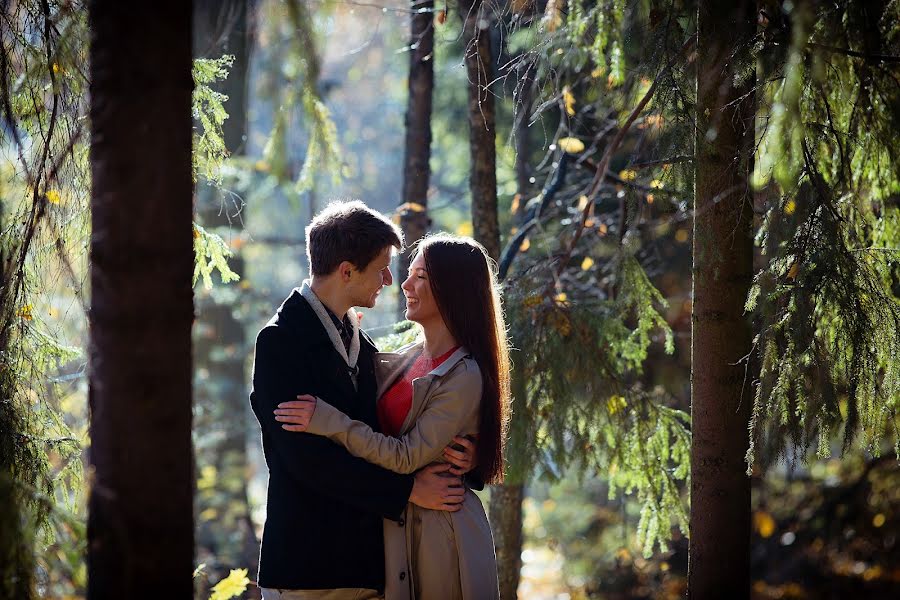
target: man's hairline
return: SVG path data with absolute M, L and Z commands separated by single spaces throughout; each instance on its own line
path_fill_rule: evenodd
M 382 269 L 390 266 L 390 263 L 395 255 L 403 251 L 403 246 L 401 241 L 401 246 L 398 247 L 395 243 L 390 243 L 380 249 L 373 259 L 362 269 L 357 265 L 348 259 L 344 259 L 338 262 L 332 271 L 328 273 L 317 275 L 312 273 L 312 265 L 310 260 L 308 260 L 308 268 L 310 273 L 318 277 L 328 277 L 340 270 L 340 265 L 344 262 L 348 262 L 354 266 L 357 270 L 364 271 L 368 269 L 375 261 L 382 252 L 387 248 L 391 248 L 391 256 L 389 262 Z

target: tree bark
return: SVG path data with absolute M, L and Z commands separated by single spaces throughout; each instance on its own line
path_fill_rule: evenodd
M 469 82 L 469 96 L 468 117 L 470 132 L 470 148 L 471 166 L 470 185 L 474 238 L 482 243 L 492 258 L 499 261 L 500 241 L 497 202 L 495 130 L 495 102 L 489 85 L 493 78 L 493 56 L 490 38 L 491 17 L 486 10 L 482 0 L 461 0 L 459 9 L 463 24 L 463 38 L 466 45 L 464 58 Z
M 744 460 L 748 444 L 748 424 L 752 401 L 746 359 L 751 350 L 751 326 L 743 311 L 752 276 L 752 195 L 748 184 L 752 165 L 755 106 L 752 92 L 755 80 L 736 83 L 738 49 L 755 34 L 755 2 L 744 0 L 733 4 L 702 0 L 699 5 L 698 28 L 694 239 L 693 244 L 694 277 L 693 281 L 691 407 L 692 420 L 690 550 L 688 577 L 690 599 L 749 598 L 750 482 Z
M 400 256 L 398 271 L 399 279 L 404 279 L 412 258 L 411 246 L 425 235 L 431 223 L 427 211 L 427 198 L 430 176 L 430 162 L 432 134 L 431 125 L 434 79 L 434 31 L 433 18 L 434 0 L 412 0 L 409 77 L 408 82 L 409 87 L 406 117 L 406 128 L 402 206 L 399 214 L 401 227 L 408 248 Z M 403 320 L 406 305 L 404 296 L 400 293 L 398 307 L 398 317 Z
M 92 209 L 89 403 L 92 471 L 88 524 L 88 596 L 89 600 L 190 598 L 193 590 L 193 476 L 191 442 L 191 350 L 193 243 L 192 237 L 191 106 L 191 5 L 183 2 L 125 3 L 114 0 L 93 0 L 88 4 L 91 35 L 90 61 Z
M 497 203 L 495 127 L 495 103 L 489 85 L 493 78 L 493 57 L 490 32 L 491 17 L 486 11 L 482 0 L 461 0 L 459 9 L 463 25 L 463 37 L 465 44 L 465 61 L 469 83 L 468 117 L 470 133 L 470 155 L 471 165 L 470 184 L 474 238 L 484 246 L 491 258 L 499 262 L 500 240 Z M 502 600 L 515 600 L 520 576 L 522 535 L 522 512 L 523 486 L 519 484 L 501 484 L 491 488 L 490 518 L 494 535 L 501 595 Z
M 524 497 L 524 488 L 522 484 L 508 483 L 491 487 L 489 515 L 495 546 L 498 570 L 500 596 L 502 600 L 515 600 L 520 579 L 522 542 L 523 542 L 522 525 L 523 521 L 522 504 Z

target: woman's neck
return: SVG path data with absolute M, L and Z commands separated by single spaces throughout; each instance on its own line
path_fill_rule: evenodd
M 458 345 L 455 339 L 449 331 L 443 321 L 435 323 L 422 324 L 425 340 L 423 354 L 429 358 L 437 358 L 450 351 Z

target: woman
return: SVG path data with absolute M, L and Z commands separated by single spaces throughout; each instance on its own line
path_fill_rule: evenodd
M 326 436 L 346 447 L 352 454 L 396 472 L 411 473 L 435 461 L 446 461 L 442 451 L 457 436 L 478 436 L 475 474 L 487 483 L 501 483 L 503 464 L 502 452 L 508 416 L 509 395 L 507 343 L 496 278 L 484 248 L 471 239 L 439 234 L 422 240 L 402 288 L 407 300 L 406 318 L 421 325 L 424 340 L 393 353 L 376 354 L 376 371 L 379 377 L 378 416 L 384 435 L 340 412 L 323 400 L 310 397 L 298 416 L 278 416 L 286 428 Z M 485 513 L 478 497 L 468 488 L 460 510 L 455 512 L 427 510 L 410 503 L 401 522 L 385 521 L 387 600 L 414 598 L 418 600 L 477 600 L 499 598 L 493 540 Z

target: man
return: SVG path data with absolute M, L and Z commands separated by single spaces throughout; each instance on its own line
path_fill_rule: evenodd
M 399 521 L 407 502 L 438 510 L 456 510 L 464 495 L 459 477 L 447 472 L 451 465 L 431 466 L 413 476 L 393 473 L 350 455 L 344 448 L 323 437 L 294 433 L 283 428 L 274 413 L 278 404 L 307 393 L 322 398 L 351 417 L 377 429 L 373 342 L 361 329 L 353 306 L 373 307 L 382 287 L 393 283 L 389 266 L 393 249 L 402 249 L 402 235 L 392 223 L 359 201 L 334 203 L 315 217 L 305 232 L 311 279 L 292 292 L 258 336 L 250 401 L 261 427 L 264 452 L 269 472 L 267 515 L 262 541 L 258 579 L 265 600 L 380 598 L 384 588 L 383 517 Z

